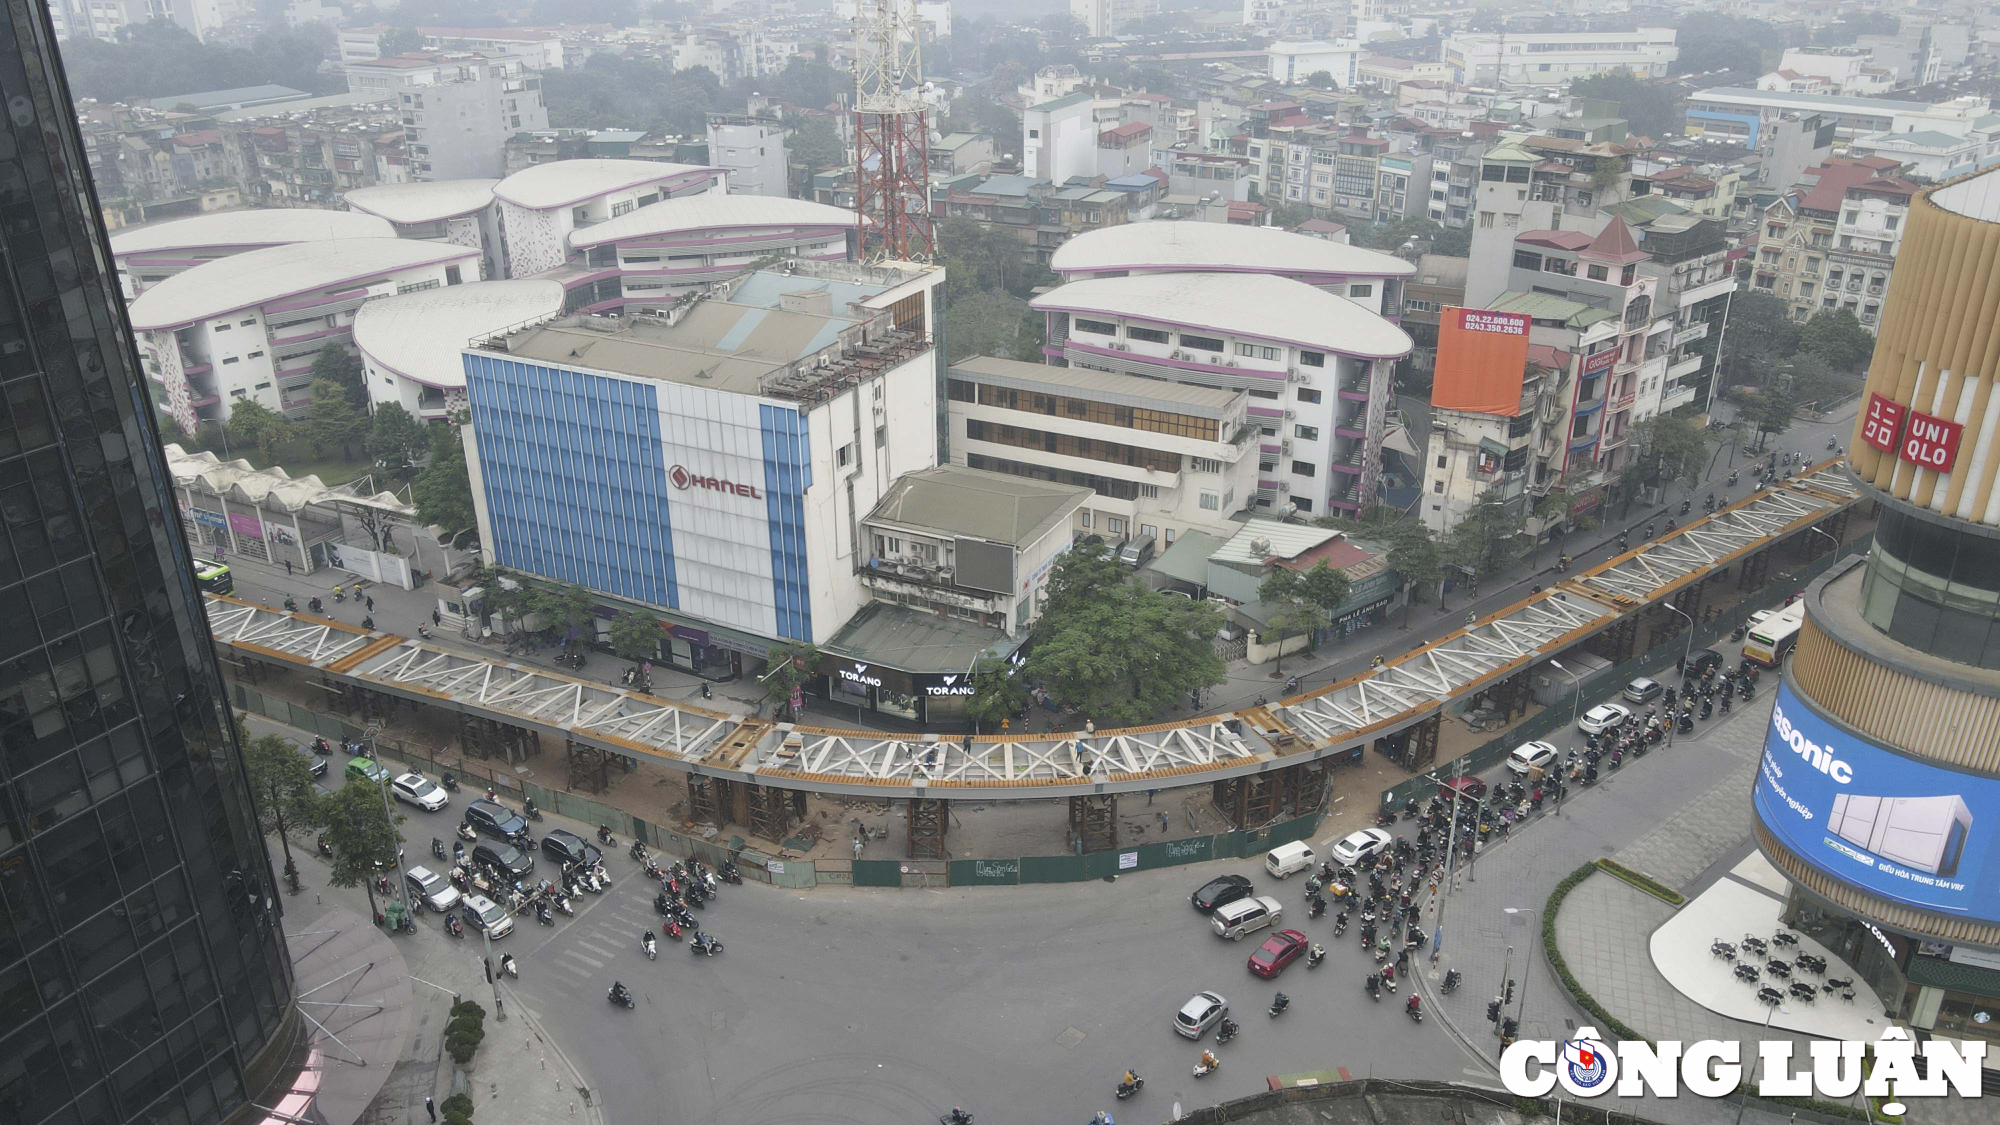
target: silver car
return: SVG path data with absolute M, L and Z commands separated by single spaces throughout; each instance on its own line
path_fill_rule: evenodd
M 1228 1014 L 1228 1003 L 1222 996 L 1211 991 L 1204 991 L 1194 995 L 1178 1012 L 1174 1021 L 1174 1028 L 1181 1036 L 1198 1040 Z

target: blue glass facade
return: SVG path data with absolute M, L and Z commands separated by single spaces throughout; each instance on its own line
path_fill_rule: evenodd
M 580 585 L 631 600 L 678 609 L 668 480 L 655 384 L 617 379 L 490 355 L 466 355 L 469 394 L 496 561 L 501 566 Z
M 765 471 L 765 487 L 773 573 L 773 591 L 778 635 L 789 639 L 809 640 L 812 634 L 809 574 L 804 532 L 804 493 L 811 485 L 810 445 L 804 419 L 798 412 L 768 405 L 759 406 Z

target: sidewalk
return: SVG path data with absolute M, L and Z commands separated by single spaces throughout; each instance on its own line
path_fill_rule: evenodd
M 450 1094 L 463 1091 L 474 1099 L 476 1125 L 548 1125 L 559 1122 L 605 1125 L 603 1110 L 589 1095 L 589 1080 L 542 1027 L 537 1013 L 520 1002 L 504 980 L 499 986 L 506 1019 L 497 1019 L 494 990 L 485 979 L 483 944 L 471 930 L 463 940 L 444 935 L 439 914 L 419 913 L 417 934 L 392 936 L 407 966 L 412 985 L 414 1013 L 408 1042 L 380 1095 L 359 1120 L 362 1125 L 429 1125 L 423 1102 L 428 1095 L 440 1106 Z M 327 885 L 328 868 L 307 837 L 293 840 L 292 852 L 300 871 L 302 893 L 285 898 L 288 926 L 334 903 L 345 907 L 364 919 L 370 916 L 366 888 L 334 888 Z M 442 1042 L 454 997 L 476 1001 L 487 1010 L 484 1038 L 463 1078 L 455 1076 L 456 1065 L 444 1052 Z M 407 864 L 434 864 L 424 840 L 432 825 L 400 804 L 406 817 Z M 274 838 L 271 849 L 275 885 L 282 887 L 283 853 Z M 587 835 L 591 827 L 550 817 L 546 827 L 566 827 Z M 438 831 L 449 835 L 449 822 L 436 821 Z M 302 741 L 307 733 L 280 727 Z M 258 725 L 279 726 L 260 719 Z

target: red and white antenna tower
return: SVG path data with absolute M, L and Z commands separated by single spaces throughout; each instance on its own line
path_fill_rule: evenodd
M 916 0 L 858 0 L 855 20 L 857 44 L 855 118 L 856 154 L 856 203 L 864 258 L 929 261 L 935 249 L 928 185 L 928 133 Z

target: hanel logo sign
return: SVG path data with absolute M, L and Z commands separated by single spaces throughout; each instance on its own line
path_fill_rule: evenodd
M 1622 1097 L 1676 1097 L 1683 1086 L 1699 1097 L 1732 1097 L 1747 1080 L 1739 1041 L 1624 1041 L 1614 1047 L 1599 1039 L 1596 1029 L 1585 1026 L 1570 1041 L 1518 1040 L 1507 1047 L 1500 1058 L 1500 1075 L 1505 1089 L 1518 1096 L 1540 1098 L 1559 1085 L 1572 1096 L 1587 1098 L 1615 1092 Z M 1794 1043 L 1788 1039 L 1758 1043 L 1756 1092 L 1763 1097 L 1815 1097 L 1844 1100 L 1860 1090 L 1875 1098 L 1982 1097 L 1981 1070 L 1987 1044 L 1980 1040 L 1914 1042 L 1905 1028 L 1889 1027 L 1876 1042 L 1815 1040 L 1808 1044 L 1809 1060 L 1793 1066 Z M 1881 1105 L 1884 1113 L 1901 1115 L 1905 1107 L 1895 1099 Z M 1874 1068 L 1864 1076 L 1863 1060 L 1871 1046 L 1875 1056 Z M 1920 1053 L 1927 1064 L 1920 1073 L 1916 1058 Z
M 669 469 L 669 480 L 677 489 L 684 490 L 695 488 L 721 492 L 754 499 L 762 499 L 762 492 L 753 485 L 735 482 L 712 476 L 698 476 L 677 464 Z

